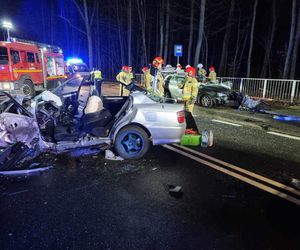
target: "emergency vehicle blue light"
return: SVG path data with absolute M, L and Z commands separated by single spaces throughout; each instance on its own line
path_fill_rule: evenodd
M 68 65 L 73 64 L 83 63 L 83 60 L 79 58 L 67 58 L 67 63 Z

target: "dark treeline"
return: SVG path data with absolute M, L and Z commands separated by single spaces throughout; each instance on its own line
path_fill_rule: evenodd
M 184 56 L 179 60 L 183 65 L 203 63 L 206 69 L 212 64 L 216 67 L 218 75 L 242 77 L 294 78 L 300 76 L 297 60 L 300 32 L 300 0 L 182 0 L 178 1 L 164 0 L 149 1 L 141 0 L 47 0 L 40 1 L 16 1 L 14 6 L 18 8 L 17 13 L 12 6 L 8 10 L 13 14 L 11 20 L 17 22 L 18 29 L 13 33 L 15 36 L 59 45 L 63 48 L 67 56 L 79 56 L 85 59 L 90 66 L 99 66 L 107 78 L 115 75 L 122 65 L 132 65 L 138 73 L 142 66 L 149 64 L 154 56 L 161 55 L 165 60 L 166 64 L 176 65 L 176 59 L 173 54 L 174 44 L 182 44 L 184 48 Z

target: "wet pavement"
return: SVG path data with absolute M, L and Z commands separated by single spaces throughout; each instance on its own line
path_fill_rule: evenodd
M 153 147 L 144 159 L 137 161 L 115 161 L 105 160 L 102 154 L 77 158 L 61 155 L 56 160 L 51 162 L 54 168 L 39 175 L 23 177 L 0 177 L 0 249 L 299 249 L 300 241 L 300 206 L 262 190 L 160 146 Z M 193 149 L 289 185 L 292 178 L 300 179 L 299 141 L 276 137 L 257 127 L 245 125 L 238 127 L 212 122 L 211 116 L 201 109 L 197 109 L 196 120 L 200 129 L 210 128 L 214 131 L 215 145 L 206 149 L 195 147 Z M 169 194 L 168 185 L 178 185 L 182 187 L 182 196 L 175 197 Z

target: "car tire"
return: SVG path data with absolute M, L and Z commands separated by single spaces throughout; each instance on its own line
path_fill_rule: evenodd
M 31 97 L 34 97 L 36 93 L 35 90 L 34 85 L 31 80 L 28 79 L 24 81 L 21 87 L 21 91 L 23 95 Z
M 139 127 L 134 125 L 130 125 L 120 130 L 117 135 L 115 140 L 114 147 L 118 155 L 125 159 L 139 159 L 143 157 L 148 151 L 150 145 L 149 138 L 147 134 L 143 129 Z
M 215 104 L 214 98 L 210 97 L 212 96 L 206 95 L 204 95 L 202 96 L 200 102 L 201 100 L 201 105 L 204 107 L 213 107 Z

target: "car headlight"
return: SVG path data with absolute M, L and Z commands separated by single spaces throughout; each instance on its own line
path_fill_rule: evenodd
M 217 93 L 217 96 L 220 97 L 227 97 L 227 95 L 223 93 Z

